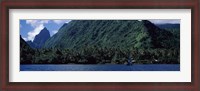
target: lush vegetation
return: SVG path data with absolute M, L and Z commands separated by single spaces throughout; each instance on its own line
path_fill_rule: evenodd
M 35 55 L 35 53 L 34 49 L 33 49 L 23 40 L 21 36 L 20 37 L 20 63 L 27 64 L 31 64 L 34 59 L 33 60 L 33 55 Z
M 29 63 L 36 64 L 105 64 L 109 63 L 114 64 L 126 64 L 128 60 L 132 59 L 132 62 L 140 64 L 154 64 L 159 63 L 166 64 L 176 64 L 180 63 L 180 35 L 179 29 L 175 28 L 165 28 L 161 29 L 148 21 L 140 21 L 132 20 L 128 21 L 120 20 L 121 21 L 113 20 L 76 20 L 64 25 L 60 28 L 59 32 L 47 40 L 42 48 L 36 49 L 31 49 L 22 38 L 20 44 L 21 48 L 20 49 L 20 59 L 22 64 L 31 64 Z
M 130 58 L 133 60 L 135 60 L 135 63 L 145 64 L 150 63 L 161 63 L 166 64 L 164 63 L 171 64 L 176 64 L 180 62 L 179 58 L 179 54 L 180 54 L 178 50 L 164 49 L 149 49 L 145 50 L 141 49 L 130 49 L 102 48 L 93 47 L 89 47 L 82 50 L 65 49 L 59 50 L 61 49 L 37 49 L 33 52 L 31 53 L 26 51 L 25 53 L 24 50 L 22 54 L 25 54 L 26 56 L 21 55 L 21 63 L 27 64 L 31 63 L 36 64 L 66 64 L 70 63 L 79 64 L 104 64 L 108 63 L 117 64 L 126 64 L 129 58 Z M 28 62 L 26 61 L 29 60 Z
M 179 48 L 179 41 L 176 41 L 172 33 L 169 32 L 159 28 L 150 22 L 148 21 L 127 20 L 79 20 L 75 20 L 66 25 L 64 25 L 60 28 L 59 32 L 46 41 L 43 48 L 72 48 L 77 49 L 90 46 L 108 47 L 112 47 L 118 48 L 116 47 L 125 48 L 132 48 L 132 47 L 140 49 L 153 48 L 153 49 L 158 48 Z

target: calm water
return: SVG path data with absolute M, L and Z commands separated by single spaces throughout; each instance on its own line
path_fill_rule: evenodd
M 74 64 L 70 65 L 72 64 L 56 65 L 47 64 L 43 65 L 20 65 L 20 71 L 180 71 L 180 64 L 134 64 L 130 66 L 124 65 L 115 65 L 111 64 L 97 65 L 80 65 Z

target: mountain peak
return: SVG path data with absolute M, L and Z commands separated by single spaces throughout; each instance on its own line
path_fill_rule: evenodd
M 148 23 L 152 23 L 148 20 L 142 20 L 142 22 Z
M 45 26 L 42 30 L 48 30 Z
M 147 20 L 142 20 L 143 23 L 145 27 L 149 28 L 148 29 L 153 31 L 160 30 L 160 28 L 158 27 L 153 23 Z
M 44 31 L 48 31 L 48 30 L 45 26 L 41 31 L 41 32 Z
M 141 21 L 145 24 L 144 25 L 152 26 L 156 27 L 153 23 L 147 20 L 143 20 Z
M 38 35 L 49 34 L 50 36 L 50 32 L 49 31 L 45 26 L 40 32 Z M 37 35 L 36 34 L 36 36 L 37 36 Z
M 31 47 L 36 48 L 41 48 L 44 44 L 46 41 L 46 40 L 50 38 L 50 33 L 45 26 L 40 32 L 40 33 L 36 35 L 32 43 L 31 42 L 27 42 Z

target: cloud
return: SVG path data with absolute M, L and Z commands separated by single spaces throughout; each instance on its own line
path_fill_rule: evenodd
M 59 31 L 57 30 L 53 30 L 52 33 L 53 36 L 55 34 Z
M 28 41 L 28 39 L 24 37 L 21 37 L 26 41 Z
M 33 28 L 40 26 L 42 24 L 49 23 L 49 20 L 26 20 L 26 24 L 30 24 Z
M 27 36 L 28 35 L 26 39 L 29 40 L 33 41 L 36 35 L 39 34 L 40 31 L 45 27 L 44 24 L 47 24 L 51 22 L 55 23 L 59 25 L 61 24 L 70 22 L 72 20 L 26 20 L 26 24 L 31 25 L 29 26 L 33 27 L 33 30 L 29 31 L 31 32 L 28 32 Z M 59 30 L 56 30 L 52 31 L 52 34 L 58 33 L 56 32 Z
M 66 23 L 70 22 L 72 20 L 52 20 L 53 22 L 59 25 L 59 24 Z
M 178 19 L 164 19 L 160 20 L 156 19 L 154 20 L 153 18 L 152 20 L 148 20 L 155 24 L 164 24 L 168 23 L 173 24 L 180 24 L 180 20 Z
M 42 24 L 36 27 L 35 28 L 33 31 L 28 32 L 28 36 L 27 39 L 33 41 L 36 35 L 40 33 L 39 32 L 44 28 L 44 25 Z
M 31 25 L 34 29 L 32 31 L 28 32 L 28 35 L 27 40 L 29 40 L 33 41 L 35 36 L 38 34 L 39 34 L 40 31 L 44 28 L 44 24 L 50 23 L 49 22 L 49 20 L 26 20 L 26 24 L 27 24 Z

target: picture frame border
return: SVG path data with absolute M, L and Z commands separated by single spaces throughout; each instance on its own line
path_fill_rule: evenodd
M 155 91 L 166 90 L 173 90 L 200 91 L 200 87 L 198 86 L 200 83 L 199 78 L 200 74 L 199 76 L 200 71 L 198 66 L 199 64 L 199 25 L 199 5 L 198 0 L 182 1 L 180 1 L 176 0 L 167 2 L 165 1 L 152 1 L 154 0 L 140 2 L 138 1 L 129 1 L 131 0 L 124 1 L 120 0 L 114 1 L 105 1 L 107 0 L 95 1 L 90 0 L 82 1 L 78 0 L 72 1 L 73 0 L 61 1 L 43 1 L 41 2 L 36 0 L 34 1 L 28 1 L 20 0 L 18 1 L 10 0 L 8 1 L 2 1 L 1 4 L 1 33 L 0 31 L 1 39 L 1 58 L 0 56 L 1 62 L 1 84 L 2 90 L 24 90 L 28 89 L 35 90 L 88 90 L 141 90 L 151 90 Z M 147 82 L 149 83 L 143 82 L 79 82 L 81 83 L 73 82 L 67 82 L 63 83 L 57 82 L 45 82 L 41 83 L 37 82 L 31 83 L 33 82 L 9 82 L 9 9 L 191 9 L 192 13 L 192 30 L 191 28 L 192 36 L 192 55 L 192 75 L 192 82 L 188 83 L 188 82 Z

